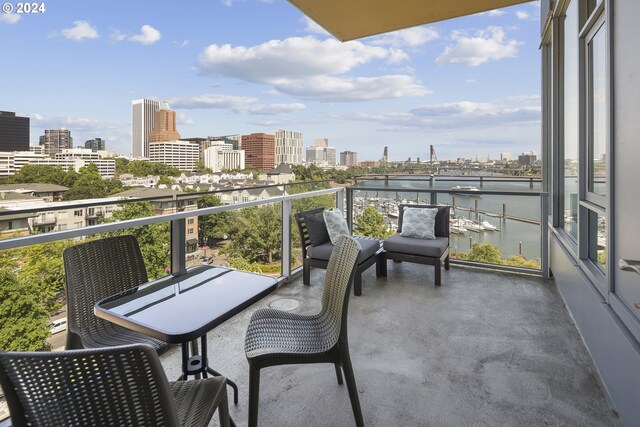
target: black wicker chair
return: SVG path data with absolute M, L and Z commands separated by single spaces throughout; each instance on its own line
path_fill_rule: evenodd
M 342 370 L 344 373 L 357 426 L 364 425 L 355 379 L 349 353 L 347 334 L 347 317 L 349 298 L 349 288 L 354 274 L 360 248 L 355 239 L 348 236 L 341 236 L 332 253 L 325 277 L 325 286 L 322 298 L 322 310 L 314 315 L 303 315 L 267 308 L 260 309 L 254 312 L 249 324 L 245 341 L 245 350 L 249 365 L 249 415 L 248 426 L 257 427 L 259 401 L 260 369 L 271 366 L 290 364 L 321 363 L 334 363 L 338 384 L 343 384 Z
M 301 212 L 294 215 L 298 228 L 301 244 L 303 263 L 303 283 L 308 286 L 310 283 L 310 273 L 311 267 L 326 269 L 334 246 L 330 241 L 317 245 L 312 244 L 307 226 L 306 219 L 310 216 L 318 216 L 322 217 L 323 208 Z M 354 279 L 354 295 L 359 296 L 362 294 L 362 273 L 376 263 L 376 276 L 381 277 L 384 261 L 380 256 L 382 251 L 379 240 L 361 236 L 354 236 L 360 244 L 362 249 L 357 262 Z
M 13 427 L 32 426 L 191 426 L 207 426 L 218 407 L 220 424 L 227 427 L 230 423 L 226 390 L 226 378 L 220 377 L 169 383 L 154 349 L 148 345 L 138 344 L 97 349 L 71 350 L 56 352 L 0 352 L 0 382 L 6 397 Z
M 67 332 L 66 349 L 96 348 L 139 343 L 149 344 L 161 353 L 168 348 L 169 344 L 140 333 L 121 327 L 94 315 L 94 306 L 97 301 L 147 282 L 148 280 L 145 264 L 136 238 L 130 234 L 96 240 L 69 247 L 63 253 L 66 283 L 68 328 Z
M 408 204 L 410 205 L 399 205 L 399 216 L 397 233 L 383 242 L 384 251 L 382 255 L 384 257 L 383 266 L 381 272 L 384 277 L 387 272 L 386 260 L 390 259 L 398 262 L 403 261 L 431 265 L 435 266 L 435 286 L 441 286 L 441 268 L 444 263 L 445 270 L 449 270 L 450 265 L 449 261 L 450 223 L 450 206 L 418 205 Z M 438 210 L 435 219 L 435 233 L 436 239 L 432 240 L 418 239 L 401 236 L 404 208 L 437 208 Z

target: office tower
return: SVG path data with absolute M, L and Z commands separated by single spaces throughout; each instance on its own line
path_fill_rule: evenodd
M 537 160 L 537 154 L 533 151 L 528 151 L 530 152 L 525 152 L 518 156 L 518 164 L 521 166 L 529 166 L 534 165 Z
M 30 130 L 29 126 L 30 118 L 17 116 L 14 112 L 0 111 L 0 151 L 6 152 L 11 151 L 25 151 L 29 149 L 29 144 Z
M 104 151 L 106 148 L 106 141 L 100 138 L 93 138 L 95 139 L 87 140 L 85 143 L 85 148 L 90 149 L 95 152 L 96 151 Z
M 43 153 L 47 155 L 54 155 L 65 149 L 73 148 L 73 139 L 69 130 L 60 127 L 59 129 L 45 130 L 45 134 L 39 137 L 39 143 L 43 148 Z
M 245 152 L 245 164 L 249 167 L 254 167 L 266 171 L 270 170 L 274 167 L 275 159 L 275 139 L 274 135 L 262 133 L 255 133 L 242 136 L 242 148 Z
M 314 143 L 315 147 L 327 147 L 329 146 L 327 138 L 316 138 Z
M 299 132 L 284 130 L 277 130 L 275 133 L 275 164 L 271 166 L 279 165 L 280 163 L 291 164 L 301 164 L 303 161 L 303 134 Z
M 210 168 L 214 172 L 220 172 L 224 170 L 243 169 L 245 168 L 245 154 L 244 150 L 234 150 L 232 144 L 228 144 L 221 141 L 212 141 L 213 145 L 205 149 L 204 154 L 204 166 Z
M 325 167 L 330 166 L 336 166 L 336 148 L 328 146 L 328 140 L 319 140 L 322 141 L 327 141 L 327 145 L 317 145 L 318 140 L 316 140 L 316 145 L 307 147 L 306 150 L 306 162 L 309 164 L 314 164 Z
M 180 139 L 180 135 L 176 128 L 176 112 L 169 109 L 169 105 L 166 103 L 161 103 L 159 110 L 154 112 L 154 117 L 152 129 L 147 140 L 150 142 L 161 142 L 176 141 Z
M 163 163 L 183 171 L 195 171 L 199 157 L 199 149 L 198 145 L 187 141 L 165 141 L 163 142 L 149 142 L 149 161 L 159 163 Z
M 140 99 L 132 101 L 132 156 L 135 158 L 149 158 L 149 135 L 153 129 L 154 119 L 154 114 L 160 107 L 160 101 L 148 99 Z
M 340 153 L 340 165 L 349 167 L 353 166 L 357 166 L 358 163 L 357 158 L 357 153 L 352 151 L 345 151 Z
M 511 153 L 505 152 L 501 153 L 500 154 L 500 160 L 503 161 L 511 161 L 512 159 Z

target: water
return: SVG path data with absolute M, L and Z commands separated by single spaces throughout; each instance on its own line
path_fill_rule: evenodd
M 478 210 L 502 214 L 504 203 L 507 216 L 519 217 L 539 222 L 541 209 L 540 198 L 536 193 L 542 191 L 541 182 L 534 182 L 531 189 L 529 181 L 517 182 L 499 182 L 483 181 L 482 189 L 478 180 L 458 178 L 447 181 L 445 177 L 435 177 L 433 182 L 390 179 L 387 187 L 384 180 L 373 180 L 358 184 L 359 191 L 354 192 L 355 197 L 366 199 L 365 205 L 374 204 L 382 214 L 386 213 L 382 204 L 387 201 L 395 202 L 401 200 L 415 202 L 418 195 L 419 203 L 430 203 L 430 193 L 422 192 L 417 195 L 416 190 L 448 190 L 457 185 L 473 185 L 480 190 L 491 191 L 507 191 L 532 192 L 532 196 L 474 195 L 470 196 L 454 195 L 447 193 L 437 193 L 437 203 L 452 205 L 455 197 L 454 216 L 476 220 L 475 207 L 477 202 Z M 464 234 L 451 234 L 451 252 L 468 252 L 473 242 L 488 243 L 498 246 L 504 259 L 520 253 L 528 260 L 539 260 L 541 252 L 541 225 L 509 219 L 504 219 L 480 213 L 481 220 L 486 220 L 497 227 L 499 231 L 482 231 L 478 233 L 467 230 Z M 393 188 L 393 191 L 368 191 L 366 188 Z M 386 217 L 389 224 L 397 220 Z M 377 197 L 378 203 L 370 200 Z

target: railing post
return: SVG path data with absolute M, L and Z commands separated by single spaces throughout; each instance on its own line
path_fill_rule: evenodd
M 549 277 L 549 263 L 548 256 L 549 258 L 548 235 L 548 218 L 547 214 L 548 206 L 548 193 L 543 193 L 540 198 L 541 200 L 541 214 L 540 212 L 541 220 L 541 266 L 542 274 L 543 278 L 548 279 Z
M 170 221 L 170 232 L 171 236 L 170 241 L 171 263 L 171 272 L 174 276 L 186 273 L 186 248 L 185 244 L 186 238 L 186 223 L 185 219 L 179 219 Z
M 434 206 L 437 205 L 437 193 L 435 192 L 430 192 L 430 204 Z
M 352 234 L 353 230 L 353 191 L 351 188 L 347 188 L 346 191 L 346 217 L 349 230 Z M 337 198 L 338 196 L 338 192 L 336 196 Z
M 281 275 L 286 278 L 287 283 L 290 279 L 291 273 L 291 225 L 292 205 L 291 200 L 283 200 L 281 203 L 281 209 L 282 219 L 281 217 L 282 232 L 281 251 L 282 255 L 281 264 Z

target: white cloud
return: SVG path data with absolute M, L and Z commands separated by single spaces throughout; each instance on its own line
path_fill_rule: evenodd
M 259 104 L 256 98 L 226 95 L 206 94 L 189 97 L 174 98 L 169 101 L 174 108 L 195 109 L 228 109 L 240 114 L 257 114 L 266 115 L 285 114 L 301 110 L 305 108 L 304 104 L 297 103 L 281 104 Z
M 371 42 L 372 44 L 382 46 L 405 47 L 417 47 L 439 38 L 440 36 L 438 32 L 435 28 L 427 27 L 421 26 L 423 27 L 415 27 L 397 31 L 373 38 Z
M 21 18 L 21 15 L 20 15 L 13 13 L 0 13 L 0 23 L 13 24 L 17 23 Z
M 524 11 L 516 11 L 515 13 L 517 18 L 521 20 L 526 20 L 530 19 L 531 15 L 528 12 Z
M 74 21 L 74 26 L 70 28 L 66 28 L 61 31 L 62 34 L 65 38 L 76 41 L 81 41 L 87 39 L 95 39 L 99 37 L 98 31 L 87 21 L 80 20 L 78 21 Z
M 305 79 L 291 80 L 277 84 L 276 87 L 280 92 L 313 100 L 346 102 L 423 96 L 433 92 L 418 83 L 413 77 L 404 75 L 387 75 L 378 77 L 348 77 L 316 76 Z
M 486 15 L 492 17 L 496 17 L 504 15 L 506 12 L 503 11 L 498 9 L 494 9 L 489 11 L 480 13 L 479 15 Z
M 153 27 L 149 25 L 142 25 L 140 34 L 135 35 L 128 38 L 129 41 L 136 42 L 146 45 L 149 45 L 155 43 L 161 39 L 161 34 L 158 30 Z
M 308 16 L 304 16 L 301 18 L 301 22 L 305 25 L 304 31 L 305 31 L 312 34 L 324 35 L 326 36 L 330 35 L 327 31 L 314 21 L 307 17 Z
M 477 80 L 475 79 L 468 79 L 467 78 L 466 83 L 471 84 L 476 84 L 477 82 Z
M 126 40 L 127 36 L 119 30 L 115 30 L 111 33 L 110 38 L 111 40 L 117 42 L 123 41 Z
M 495 61 L 507 58 L 516 57 L 518 52 L 517 46 L 523 43 L 512 39 L 507 40 L 504 30 L 500 27 L 491 26 L 484 30 L 478 31 L 474 37 L 469 37 L 463 32 L 457 31 L 452 33 L 452 38 L 456 41 L 455 45 L 446 47 L 445 51 L 435 59 L 438 65 L 451 64 L 466 64 L 471 67 L 475 67 L 489 61 Z
M 392 47 L 388 48 L 368 45 L 358 41 L 341 43 L 333 39 L 319 40 L 313 36 L 293 37 L 282 40 L 273 40 L 251 47 L 211 44 L 200 56 L 200 69 L 206 74 L 235 78 L 254 83 L 271 84 L 279 92 L 306 98 L 312 98 L 324 100 L 347 101 L 415 96 L 422 96 L 430 92 L 411 77 L 403 75 L 394 75 L 362 78 L 337 76 L 348 72 L 359 66 L 378 60 L 383 60 L 390 64 L 397 64 L 408 59 L 406 53 L 400 49 Z
M 420 130 L 446 130 L 457 133 L 464 129 L 499 128 L 507 126 L 526 126 L 540 124 L 541 110 L 539 106 L 526 106 L 513 108 L 504 103 L 480 103 L 469 101 L 461 101 L 452 103 L 430 104 L 405 112 L 392 112 L 376 114 L 364 113 L 354 114 L 346 119 L 374 122 L 389 129 Z
M 179 48 L 183 48 L 190 44 L 190 40 L 186 39 L 186 40 L 179 41 L 177 40 L 173 42 L 175 44 L 179 46 Z
M 389 49 L 366 45 L 357 41 L 342 43 L 333 39 L 319 40 L 312 36 L 305 37 L 293 37 L 282 40 L 273 40 L 251 47 L 212 44 L 199 57 L 200 66 L 205 73 L 233 77 L 254 82 L 271 82 L 275 80 L 291 78 L 301 78 L 318 75 L 331 74 L 342 74 L 360 65 L 379 59 L 395 60 L 398 55 Z
M 193 119 L 192 119 L 182 112 L 177 112 L 176 117 L 176 123 L 180 125 L 193 125 L 194 123 Z

